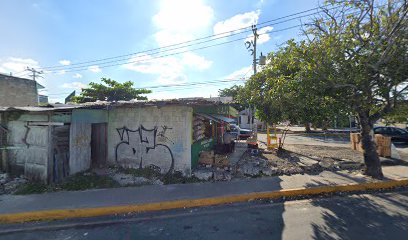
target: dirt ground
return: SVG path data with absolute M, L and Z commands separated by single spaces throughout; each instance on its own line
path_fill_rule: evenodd
M 342 147 L 326 146 L 303 145 L 301 144 L 289 144 L 285 145 L 285 149 L 296 154 L 301 155 L 307 156 L 313 158 L 317 157 L 318 158 L 331 158 L 335 160 L 349 160 L 355 162 L 363 162 L 363 155 L 361 152 L 347 148 Z
M 248 166 L 252 166 L 253 169 L 260 165 L 260 175 L 286 175 L 301 174 L 305 173 L 310 174 L 317 174 L 325 170 L 335 171 L 340 170 L 355 170 L 360 171 L 363 167 L 363 157 L 361 153 L 342 147 L 322 146 L 300 145 L 302 144 L 291 145 L 287 144 L 283 150 L 277 151 L 271 151 L 263 149 L 257 154 L 246 152 L 238 163 L 237 170 L 237 178 L 240 172 L 243 172 L 245 176 L 252 175 L 248 173 L 256 173 L 259 171 L 248 171 Z M 267 171 L 268 167 L 272 171 Z

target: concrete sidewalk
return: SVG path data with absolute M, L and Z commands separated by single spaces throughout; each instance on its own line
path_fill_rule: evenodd
M 351 173 L 347 171 L 331 172 L 325 171 L 317 175 L 299 175 L 258 178 L 226 182 L 183 184 L 167 185 L 157 186 L 159 185 L 136 187 L 130 187 L 69 192 L 58 192 L 41 194 L 25 195 L 4 195 L 0 196 L 0 220 L 6 223 L 10 215 L 24 213 L 60 210 L 66 210 L 75 211 L 75 209 L 100 209 L 121 206 L 139 205 L 157 203 L 155 208 L 149 208 L 149 210 L 160 208 L 160 204 L 166 202 L 184 201 L 206 199 L 198 205 L 205 206 L 207 201 L 209 205 L 217 204 L 216 201 L 211 201 L 211 198 L 230 197 L 251 194 L 257 198 L 257 193 L 259 193 L 259 198 L 265 196 L 260 193 L 270 192 L 278 192 L 284 190 L 299 189 L 311 189 L 326 186 L 331 186 L 361 184 L 376 182 L 381 182 L 367 177 L 359 173 Z M 389 166 L 383 167 L 384 175 L 388 178 L 383 181 L 398 180 L 408 181 L 408 166 Z M 65 218 L 61 214 L 54 218 Z M 87 216 L 84 212 L 77 216 Z M 29 219 L 43 219 L 40 217 L 34 217 Z M 135 208 L 139 211 L 143 211 L 143 208 Z M 114 210 L 110 209 L 109 214 L 114 213 Z M 135 211 L 133 207 L 128 211 Z M 183 207 L 182 202 L 178 207 Z M 55 219 L 51 217 L 47 219 Z

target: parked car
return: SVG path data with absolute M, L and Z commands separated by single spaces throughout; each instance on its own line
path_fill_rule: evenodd
M 394 142 L 401 142 L 408 143 L 408 131 L 400 128 L 394 127 L 378 126 L 373 129 L 375 134 L 381 134 L 385 136 L 391 137 L 391 141 Z
M 253 133 L 253 131 L 249 129 L 243 129 L 239 127 L 240 126 L 234 124 L 230 124 L 230 126 L 231 134 L 235 136 L 235 139 L 244 139 L 242 140 L 249 138 Z

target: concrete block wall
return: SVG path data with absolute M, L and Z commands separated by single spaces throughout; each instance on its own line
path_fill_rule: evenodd
M 166 173 L 170 171 L 179 171 L 186 175 L 191 174 L 191 150 L 192 118 L 193 108 L 186 106 L 166 106 L 162 107 L 119 108 L 110 109 L 108 120 L 108 164 L 116 164 L 128 168 L 142 168 L 151 166 L 160 168 L 162 173 Z
M 18 78 L 4 75 L 0 75 L 0 106 L 38 106 L 38 99 L 36 82 L 31 80 Z

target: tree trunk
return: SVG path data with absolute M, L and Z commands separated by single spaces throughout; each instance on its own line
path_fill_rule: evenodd
M 373 125 L 369 119 L 368 114 L 362 112 L 359 116 L 360 125 L 361 127 L 362 145 L 364 152 L 365 174 L 374 178 L 380 179 L 384 177 L 383 176 L 380 161 L 378 154 L 376 150 L 376 145 L 373 138 Z
M 304 124 L 305 128 L 306 133 L 307 132 L 311 132 L 310 123 L 306 123 Z

